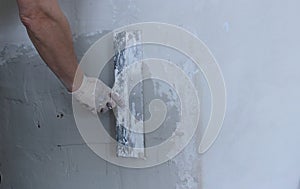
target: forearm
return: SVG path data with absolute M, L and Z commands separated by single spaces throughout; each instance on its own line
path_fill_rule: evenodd
M 73 45 L 71 32 L 68 21 L 65 16 L 62 12 L 56 0 L 17 0 L 19 7 L 20 17 L 27 30 L 29 36 L 34 45 L 42 58 L 46 63 L 49 67 L 57 76 L 63 83 L 69 91 L 76 90 L 79 86 L 80 82 L 74 82 L 75 75 L 78 67 L 78 64 Z M 73 83 L 77 83 L 78 85 L 73 86 Z M 79 80 L 82 79 L 80 75 Z

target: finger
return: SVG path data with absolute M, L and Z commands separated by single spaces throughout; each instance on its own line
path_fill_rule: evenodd
M 98 112 L 102 114 L 106 113 L 109 109 L 107 106 L 102 106 L 104 107 L 100 107 L 98 110 Z
M 125 105 L 124 101 L 117 93 L 113 92 L 111 93 L 110 94 L 110 95 L 113 101 L 119 106 L 123 108 Z
M 116 103 L 113 101 L 109 102 L 107 102 L 105 106 L 101 106 L 98 108 L 98 112 L 101 113 L 105 113 L 109 111 L 109 110 L 113 110 L 116 106 Z
M 116 102 L 112 100 L 111 101 L 113 108 L 116 108 L 117 106 Z
M 109 110 L 112 110 L 113 108 L 113 106 L 111 102 L 107 102 L 107 104 L 106 105 Z

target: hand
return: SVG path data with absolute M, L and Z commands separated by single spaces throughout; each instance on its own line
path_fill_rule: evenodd
M 111 88 L 110 88 L 100 80 L 96 78 L 94 78 L 83 76 L 83 80 L 81 85 L 79 89 L 72 93 L 77 101 L 90 111 L 92 111 L 92 113 L 97 114 L 97 112 L 104 113 L 116 107 L 117 105 L 122 107 L 124 105 L 123 101 L 119 96 L 119 95 L 113 92 Z

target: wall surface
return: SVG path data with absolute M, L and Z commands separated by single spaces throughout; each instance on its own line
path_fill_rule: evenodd
M 188 0 L 182 1 L 166 0 L 162 1 L 128 0 L 60 0 L 61 5 L 71 24 L 78 58 L 81 59 L 88 48 L 104 34 L 121 26 L 133 23 L 151 21 L 169 23 L 183 27 L 198 36 L 211 49 L 223 72 L 227 88 L 227 112 L 222 132 L 213 147 L 203 155 L 197 154 L 198 140 L 194 138 L 184 151 L 175 158 L 160 166 L 139 170 L 118 167 L 103 160 L 92 152 L 84 143 L 76 127 L 72 111 L 71 97 L 39 57 L 29 41 L 24 28 L 18 19 L 16 3 L 10 0 L 1 0 L 0 5 L 0 157 L 1 189 L 64 188 L 68 189 L 95 188 L 127 189 L 131 188 L 154 189 L 172 188 L 181 189 L 254 189 L 287 189 L 298 189 L 300 174 L 300 144 L 298 115 L 300 111 L 299 101 L 300 93 L 299 85 L 300 37 L 299 11 L 300 1 L 296 0 L 231 0 L 227 1 L 215 0 Z M 193 81 L 201 85 L 202 105 L 201 125 L 205 125 L 210 110 L 208 90 L 200 75 Z M 178 55 L 174 56 L 150 47 L 145 56 L 166 58 L 184 64 L 188 64 L 186 59 Z M 172 128 L 165 128 L 157 133 L 160 137 L 149 136 L 148 143 L 155 143 L 165 137 L 162 133 L 169 133 Z M 104 74 L 101 78 L 112 86 L 111 77 Z M 110 121 L 111 114 L 102 118 L 107 125 L 113 126 Z M 175 110 L 171 115 L 177 115 Z

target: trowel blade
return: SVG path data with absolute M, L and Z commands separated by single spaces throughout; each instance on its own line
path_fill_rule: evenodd
M 133 158 L 145 158 L 145 145 L 144 134 L 143 111 L 143 90 L 142 81 L 138 84 L 141 84 L 136 89 L 132 90 L 135 87 L 133 81 L 142 76 L 142 65 L 141 61 L 143 57 L 143 53 L 141 44 L 141 31 L 122 31 L 120 32 L 114 32 L 114 42 L 115 56 L 114 58 L 115 84 L 113 88 L 114 92 L 118 93 L 124 100 L 125 107 L 118 107 L 116 111 L 116 125 L 117 155 L 118 157 Z

